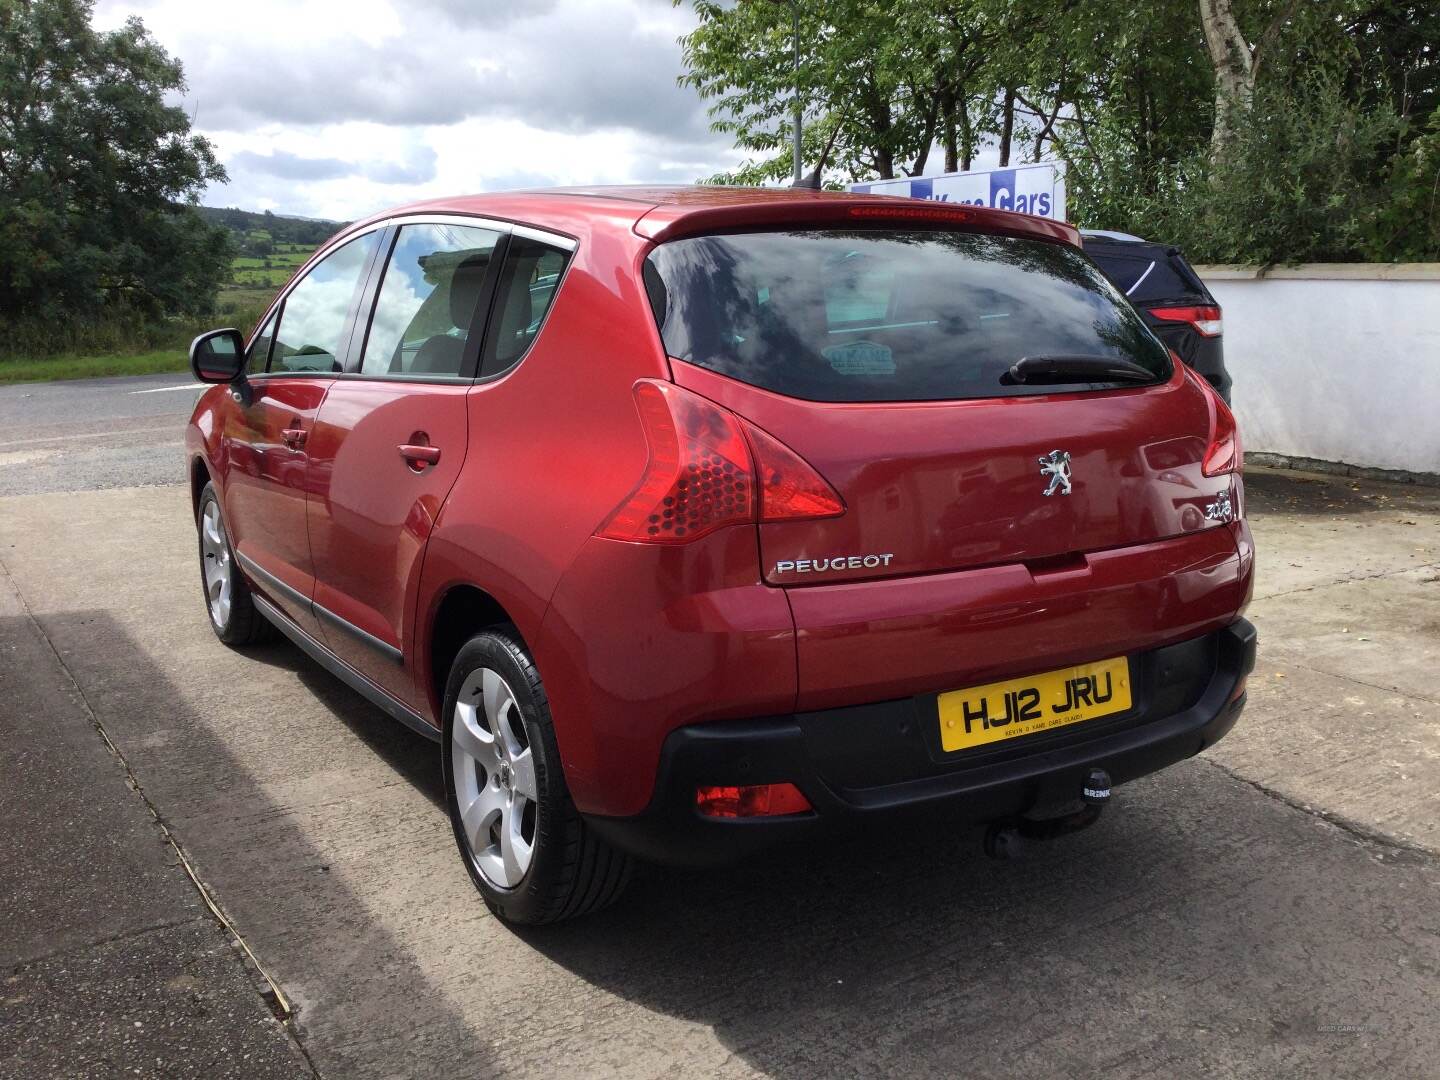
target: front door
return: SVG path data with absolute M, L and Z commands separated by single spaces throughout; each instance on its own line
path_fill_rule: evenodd
M 313 635 L 317 632 L 309 606 L 315 578 L 305 516 L 310 458 L 308 443 L 322 402 L 335 382 L 366 267 L 378 241 L 378 233 L 370 233 L 338 247 L 295 284 L 250 346 L 248 380 L 232 390 L 232 406 L 223 432 L 226 516 L 234 547 L 248 576 L 266 597 Z
M 356 332 L 358 370 L 336 381 L 325 398 L 307 447 L 311 471 L 307 514 L 315 567 L 314 605 L 331 651 L 375 684 L 423 713 L 425 705 L 414 674 L 413 623 L 424 549 L 439 510 L 460 472 L 468 450 L 466 394 L 476 371 L 482 325 L 496 271 L 498 231 L 464 225 L 419 223 L 400 226 L 380 284 L 368 333 Z

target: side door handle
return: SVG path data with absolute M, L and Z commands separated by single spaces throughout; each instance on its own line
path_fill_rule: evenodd
M 416 472 L 420 470 L 426 465 L 434 465 L 440 460 L 441 452 L 439 447 L 427 445 L 401 444 L 398 448 L 400 454 Z
M 287 428 L 282 430 L 282 438 L 287 448 L 293 451 L 300 451 L 306 442 L 307 434 L 306 430 L 301 428 Z

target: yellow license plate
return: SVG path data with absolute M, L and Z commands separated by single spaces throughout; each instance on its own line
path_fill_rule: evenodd
M 941 740 L 944 751 L 955 751 L 1028 735 L 1128 710 L 1132 706 L 1128 661 L 1121 657 L 940 694 L 938 699 Z

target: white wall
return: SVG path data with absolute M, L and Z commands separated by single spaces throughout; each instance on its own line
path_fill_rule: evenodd
M 1221 267 L 1196 267 L 1223 309 L 1225 361 L 1234 381 L 1233 401 L 1245 449 L 1368 467 L 1440 474 L 1440 264 L 1357 265 L 1339 264 L 1255 270 Z

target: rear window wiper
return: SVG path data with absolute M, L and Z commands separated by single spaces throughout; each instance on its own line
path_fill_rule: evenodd
M 1013 364 L 1000 380 L 1007 384 L 1026 384 L 1089 381 L 1153 382 L 1158 379 L 1155 373 L 1134 362 L 1122 358 L 1093 355 L 1036 355 L 1025 357 Z

